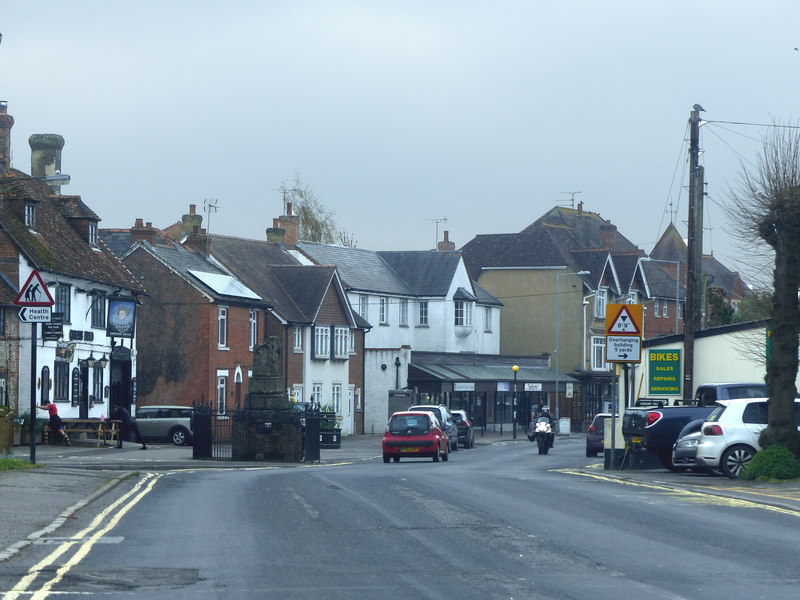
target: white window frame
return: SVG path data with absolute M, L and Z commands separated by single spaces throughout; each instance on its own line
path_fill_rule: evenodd
M 254 347 L 257 343 L 257 322 L 258 324 L 257 315 L 257 309 L 251 308 L 249 312 L 249 347 L 250 351 L 253 351 Z
M 359 307 L 358 311 L 361 317 L 368 321 L 368 317 L 369 297 L 363 294 L 359 296 Z
M 334 383 L 331 387 L 331 403 L 333 407 L 336 414 L 341 414 L 342 385 L 338 383 Z
M 325 403 L 322 402 L 322 383 L 312 383 L 312 395 L 314 399 L 313 401 L 318 405 L 321 406 Z
M 591 336 L 590 368 L 594 371 L 604 371 L 608 370 L 608 364 L 605 359 L 605 345 L 606 341 L 604 336 Z
M 404 327 L 408 327 L 408 299 L 401 299 L 399 303 L 399 325 Z
M 492 332 L 492 307 L 488 306 L 484 310 L 484 332 Z
M 421 326 L 429 326 L 429 320 L 428 301 L 419 301 L 418 320 L 418 324 Z
M 384 325 L 388 324 L 389 311 L 388 308 L 389 303 L 387 297 L 379 297 L 379 324 Z
M 24 216 L 25 220 L 25 224 L 31 231 L 35 231 L 35 220 L 36 215 L 35 204 L 32 202 L 25 202 L 25 212 Z
M 355 355 L 355 344 L 354 340 L 355 336 L 355 330 L 350 330 L 348 338 L 348 353 L 354 355 Z
M 629 291 L 627 295 L 626 303 L 629 304 L 637 304 L 638 302 L 638 292 L 634 291 Z
M 349 328 L 339 327 L 334 327 L 334 357 L 338 359 L 347 359 L 349 355 L 348 351 L 349 347 L 348 340 L 350 332 Z
M 330 358 L 331 354 L 331 333 L 330 326 L 322 325 L 317 325 L 315 328 L 314 353 L 314 358 L 326 360 Z
M 227 373 L 223 374 L 217 374 L 217 384 L 216 405 L 217 415 L 221 416 L 226 414 L 227 384 Z
M 90 222 L 88 228 L 88 243 L 92 246 L 96 247 L 98 244 L 98 230 L 97 223 Z
M 662 317 L 664 318 L 668 318 L 669 314 L 668 307 L 669 303 L 665 298 L 662 302 Z
M 660 318 L 660 303 L 658 298 L 657 298 L 655 299 L 654 300 L 654 317 L 656 318 Z
M 218 306 L 218 349 L 227 349 L 227 314 L 228 308 L 223 306 Z
M 294 326 L 294 344 L 293 348 L 294 352 L 302 352 L 303 327 L 299 326 Z
M 472 325 L 472 302 L 461 300 L 455 300 L 454 317 L 454 322 L 455 326 L 463 326 L 467 327 Z
M 598 288 L 596 292 L 595 299 L 595 309 L 594 314 L 595 318 L 605 318 L 606 312 L 606 307 L 608 295 L 608 288 Z

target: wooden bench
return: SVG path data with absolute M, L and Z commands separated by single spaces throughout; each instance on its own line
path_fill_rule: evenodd
M 119 425 L 120 421 L 116 420 L 84 419 L 62 418 L 62 421 L 65 432 L 69 435 L 71 440 L 83 440 L 96 439 L 98 448 L 107 443 L 112 442 L 119 443 Z M 89 439 L 89 435 L 94 436 Z

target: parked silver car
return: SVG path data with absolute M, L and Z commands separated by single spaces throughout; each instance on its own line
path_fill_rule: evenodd
M 139 430 L 145 440 L 150 441 L 168 441 L 178 446 L 191 444 L 192 438 L 192 424 L 193 408 L 184 406 L 162 405 L 138 406 L 135 412 L 135 416 Z
M 445 433 L 447 434 L 450 446 L 450 450 L 458 450 L 458 429 L 447 407 L 442 404 L 437 405 L 414 405 L 408 408 L 409 411 L 417 411 L 422 410 L 434 413 L 439 419 L 444 428 Z

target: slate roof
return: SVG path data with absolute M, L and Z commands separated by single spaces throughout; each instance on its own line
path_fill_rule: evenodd
M 647 288 L 648 297 L 653 298 L 664 298 L 675 299 L 675 279 L 664 267 L 658 263 L 649 261 L 642 261 L 641 266 L 645 276 Z M 678 292 L 679 298 L 685 299 L 685 286 L 679 285 Z M 685 264 L 682 269 L 686 269 Z
M 450 251 L 381 251 L 377 253 L 411 289 L 413 294 L 417 296 L 446 296 L 454 277 L 462 256 L 460 252 Z
M 99 217 L 77 196 L 59 196 L 46 182 L 31 178 L 19 171 L 12 169 L 13 178 L 3 177 L 0 186 L 0 226 L 11 238 L 19 250 L 45 279 L 48 273 L 67 276 L 139 292 L 145 291 L 140 282 L 131 274 L 101 239 L 94 249 L 69 222 L 74 218 L 85 218 L 99 222 Z M 29 200 L 36 203 L 35 233 L 31 232 L 25 224 L 21 215 L 10 209 L 9 204 L 16 199 Z

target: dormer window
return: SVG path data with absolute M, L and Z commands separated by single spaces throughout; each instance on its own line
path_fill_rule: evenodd
M 90 222 L 88 229 L 88 241 L 91 246 L 98 246 L 98 231 L 97 224 Z
M 25 202 L 25 225 L 31 230 L 35 230 L 35 204 L 32 202 Z

